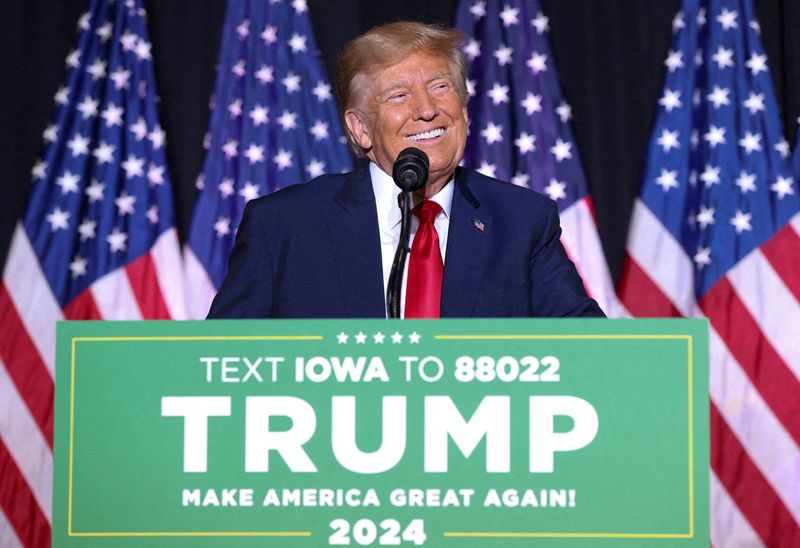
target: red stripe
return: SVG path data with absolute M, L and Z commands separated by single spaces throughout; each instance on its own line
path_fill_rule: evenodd
M 597 216 L 595 207 L 593 201 L 588 194 L 584 199 L 586 205 L 591 217 L 595 224 L 597 224 Z
M 66 305 L 63 311 L 64 318 L 68 320 L 103 320 L 102 316 L 96 304 L 90 288 L 87 288 Z
M 708 317 L 710 322 L 724 341 L 731 354 L 741 366 L 775 415 L 796 442 L 800 445 L 800 383 L 763 334 L 758 324 L 741 301 L 727 277 L 723 277 L 706 293 L 701 302 L 701 308 Z
M 129 264 L 125 268 L 133 293 L 139 305 L 143 319 L 170 319 L 169 311 L 162 295 L 154 263 L 150 253 L 145 253 L 142 257 Z
M 51 449 L 53 445 L 53 408 L 54 384 L 49 372 L 21 319 L 4 283 L 0 283 L 0 358 L 4 363 L 8 373 Z
M 678 317 L 682 316 L 669 299 L 630 255 L 626 252 L 618 284 L 618 294 L 623 304 L 633 317 Z
M 800 253 L 800 237 L 790 224 L 788 223 L 760 248 L 767 260 L 797 300 L 800 301 Z
M 32 493 L 16 463 L 1 438 L 0 440 L 0 493 L 0 507 L 23 546 L 37 548 L 50 546 L 50 537 L 51 533 L 49 524 Z
M 744 448 L 729 427 L 715 405 L 712 404 L 710 416 L 711 432 L 711 466 L 739 509 L 767 546 L 781 547 L 800 546 L 800 528 L 770 485 L 748 456 Z

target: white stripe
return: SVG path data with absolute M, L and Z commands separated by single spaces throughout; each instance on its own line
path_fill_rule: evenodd
M 786 430 L 773 414 L 756 389 L 750 382 L 740 365 L 730 353 L 715 329 L 711 328 L 709 333 L 710 353 L 710 372 L 709 387 L 710 397 L 754 463 L 793 516 L 800 524 L 800 449 Z
M 207 315 L 216 292 L 216 290 L 207 272 L 202 264 L 197 258 L 190 246 L 186 245 L 184 249 L 184 254 L 187 296 L 186 302 L 187 306 L 187 312 L 189 319 L 204 319 Z
M 677 240 L 665 228 L 660 221 L 641 200 L 637 199 L 634 204 L 626 250 L 638 264 L 669 299 L 681 314 L 688 317 L 696 315 L 697 305 L 694 295 L 693 264 Z
M 764 545 L 760 538 L 755 532 L 729 495 L 712 470 L 710 474 L 711 542 L 715 548 L 738 547 L 763 547 Z
M 124 267 L 120 267 L 100 278 L 89 287 L 103 320 L 137 320 L 142 319 L 141 311 Z
M 610 317 L 629 317 L 630 315 L 619 300 L 614 289 L 607 263 L 592 215 L 587 204 L 588 198 L 575 203 L 560 213 L 562 229 L 562 242 L 575 262 L 578 270 L 591 296 L 597 301 L 603 311 Z
M 51 521 L 51 508 L 53 461 L 49 446 L 8 374 L 4 363 L 0 359 L 0 436 L 28 484 L 37 503 L 49 522 Z
M 757 323 L 766 338 L 798 379 L 800 379 L 800 304 L 773 268 L 761 251 L 756 249 L 739 262 L 735 267 L 728 271 L 727 275 L 737 294 Z
M 170 314 L 170 318 L 179 320 L 186 319 L 183 270 L 180 255 L 180 248 L 176 230 L 173 228 L 160 235 L 150 251 L 155 269 L 160 289 Z
M 790 223 L 795 232 L 799 235 L 800 235 L 800 213 L 798 213 L 794 215 L 790 221 Z
M 63 314 L 59 305 L 42 270 L 37 257 L 32 247 L 22 224 L 18 223 L 15 230 L 4 271 L 4 282 L 21 319 L 50 374 L 54 378 L 56 322 L 63 319 Z
M 22 547 L 22 543 L 18 538 L 14 530 L 1 509 L 0 510 L 0 547 L 5 548 L 15 548 Z

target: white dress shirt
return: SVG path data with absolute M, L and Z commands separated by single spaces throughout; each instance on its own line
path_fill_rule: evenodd
M 372 184 L 376 202 L 381 246 L 381 254 L 383 270 L 384 294 L 385 300 L 392 265 L 399 240 L 401 225 L 401 212 L 398 202 L 400 189 L 394 182 L 392 177 L 371 161 L 369 167 Z M 450 215 L 454 189 L 454 184 L 452 178 L 437 194 L 430 198 L 441 206 L 442 210 L 433 222 L 438 235 L 441 254 L 444 263 L 446 252 Z M 407 274 L 411 253 L 409 253 L 404 270 L 400 306 L 402 318 L 404 316 Z M 412 214 L 411 230 L 409 246 L 412 245 L 419 223 L 417 217 Z

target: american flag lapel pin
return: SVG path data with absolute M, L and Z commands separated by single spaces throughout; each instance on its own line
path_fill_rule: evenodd
M 485 227 L 484 223 L 480 220 L 476 218 L 472 218 L 472 223 L 479 231 L 483 232 Z

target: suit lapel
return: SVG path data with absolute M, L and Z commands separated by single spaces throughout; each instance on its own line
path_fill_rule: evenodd
M 348 174 L 344 184 L 341 189 L 334 197 L 336 204 L 328 222 L 335 258 L 339 283 L 345 308 L 342 312 L 341 317 L 385 317 L 385 298 L 383 294 L 383 277 L 378 223 L 374 195 L 367 169 L 361 169 Z
M 470 317 L 474 308 L 487 260 L 492 227 L 492 218 L 485 210 L 480 208 L 480 203 L 469 187 L 469 173 L 460 168 L 457 172 L 451 211 L 443 282 L 441 312 L 442 317 Z

